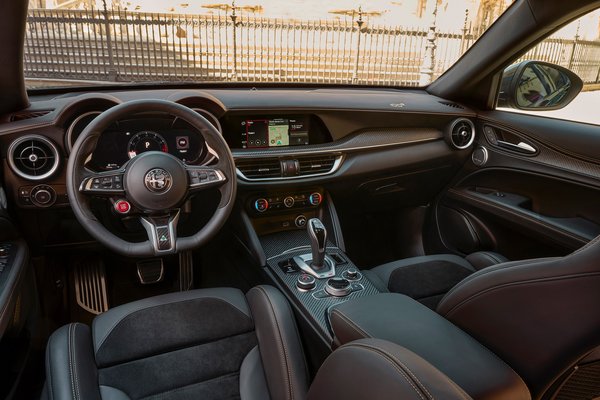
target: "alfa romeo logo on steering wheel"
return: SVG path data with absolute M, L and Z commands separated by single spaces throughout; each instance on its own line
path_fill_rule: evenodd
M 154 168 L 146 173 L 144 180 L 145 185 L 150 191 L 155 192 L 164 192 L 168 191 L 171 187 L 172 183 L 172 177 L 170 173 L 165 170 L 161 168 Z

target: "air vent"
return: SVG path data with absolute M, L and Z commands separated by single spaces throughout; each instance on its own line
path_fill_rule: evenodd
M 279 158 L 268 158 L 256 159 L 240 159 L 236 160 L 236 166 L 245 177 L 251 179 L 256 179 L 277 178 L 281 177 L 281 164 Z
M 12 122 L 30 119 L 41 117 L 50 113 L 53 110 L 41 110 L 37 111 L 28 111 L 15 113 L 10 116 L 10 121 Z
M 242 178 L 248 180 L 266 180 L 295 179 L 307 177 L 325 175 L 333 173 L 340 167 L 343 156 L 339 154 L 324 154 L 322 155 L 287 155 L 283 159 L 277 158 L 244 158 L 236 160 L 236 165 Z
M 331 172 L 334 166 L 336 160 L 336 156 L 332 155 L 317 155 L 313 156 L 304 156 L 298 158 L 299 165 L 299 169 L 298 174 L 302 176 L 320 174 L 325 174 Z
M 475 128 L 473 124 L 470 120 L 464 118 L 460 118 L 455 120 L 451 123 L 450 127 L 446 135 L 446 139 L 451 146 L 457 149 L 465 149 L 469 147 L 473 142 L 475 137 Z
M 56 146 L 49 140 L 44 137 L 36 135 L 30 135 L 18 139 L 12 142 L 8 150 L 8 161 L 11 168 L 16 174 L 23 178 L 30 180 L 42 180 L 51 176 L 58 168 L 60 159 Z
M 456 103 L 445 101 L 439 101 L 439 103 L 452 108 L 460 109 L 464 109 L 462 106 Z

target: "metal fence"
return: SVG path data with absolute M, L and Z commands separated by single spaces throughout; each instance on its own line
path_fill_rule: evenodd
M 201 15 L 146 13 L 116 10 L 61 10 L 31 9 L 28 17 L 25 48 L 25 76 L 31 78 L 74 79 L 104 81 L 256 81 L 283 82 L 348 83 L 382 85 L 416 86 L 430 82 L 456 61 L 480 35 L 465 24 L 458 33 L 440 32 L 433 23 L 429 29 L 408 29 L 400 27 L 370 25 L 359 14 L 356 20 L 336 20 L 304 21 L 263 18 L 231 12 L 219 15 Z M 600 43 L 569 41 L 559 39 L 561 50 L 552 45 L 538 59 L 559 52 L 562 58 L 571 44 L 572 55 L 565 58 L 575 71 L 584 73 L 586 82 L 598 82 L 598 54 Z

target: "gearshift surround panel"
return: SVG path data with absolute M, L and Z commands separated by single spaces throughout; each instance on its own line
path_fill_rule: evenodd
M 336 275 L 335 262 L 327 255 L 325 255 L 324 260 L 323 267 L 316 271 L 311 266 L 312 258 L 313 258 L 312 254 L 304 254 L 298 256 L 292 257 L 294 261 L 302 271 L 311 275 L 318 279 L 324 279 L 332 277 Z

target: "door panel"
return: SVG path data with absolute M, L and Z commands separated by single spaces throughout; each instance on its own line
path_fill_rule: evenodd
M 565 121 L 555 124 L 548 118 L 498 111 L 481 114 L 478 123 L 478 139 L 474 148 L 485 147 L 488 161 L 479 167 L 471 160 L 467 162 L 453 183 L 440 197 L 435 207 L 434 218 L 442 247 L 464 255 L 477 250 L 494 250 L 514 259 L 560 255 L 566 254 L 582 246 L 600 233 L 600 152 L 588 149 L 600 149 L 600 128 L 596 127 L 596 135 L 590 135 L 590 125 Z M 580 142 L 589 143 L 585 156 L 574 155 L 573 150 L 581 151 Z M 597 159 L 589 158 L 595 152 Z

